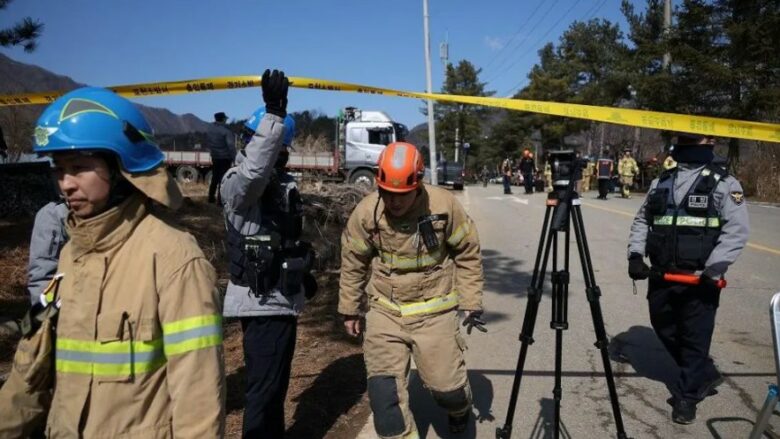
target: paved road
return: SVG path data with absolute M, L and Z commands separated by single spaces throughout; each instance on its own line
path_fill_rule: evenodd
M 629 225 L 642 199 L 596 200 L 594 191 L 584 195 L 582 209 L 598 284 L 604 293 L 601 300 L 626 431 L 634 438 L 746 438 L 775 374 L 767 305 L 774 291 L 780 291 L 780 210 L 769 206 L 749 205 L 752 230 L 751 243 L 728 273 L 729 287 L 723 292 L 711 354 L 727 379 L 719 394 L 700 403 L 697 423 L 686 427 L 671 423 L 666 384 L 674 379 L 673 363 L 651 330 L 645 297 L 646 282 L 637 282 L 638 295 L 634 295 L 631 281 L 626 274 L 626 245 Z M 471 186 L 458 196 L 478 225 L 482 242 L 486 281 L 484 298 L 490 332 L 470 335 L 467 358 L 478 420 L 462 438 L 495 438 L 495 429 L 504 423 L 519 346 L 518 336 L 527 302 L 525 291 L 529 283 L 544 213 L 544 194 L 502 196 L 500 186 Z M 562 438 L 617 437 L 599 351 L 592 346 L 595 341 L 592 321 L 584 292 L 579 259 L 572 253 L 569 311 L 570 330 L 564 332 L 563 363 Z M 551 301 L 548 286 L 541 304 L 535 334 L 536 343 L 530 347 L 515 418 L 513 438 L 552 438 L 554 333 L 549 327 Z M 439 410 L 413 371 L 409 390 L 420 435 L 427 438 L 448 437 L 445 414 Z M 360 438 L 374 438 L 370 419 Z M 780 418 L 774 418 L 773 425 L 780 425 Z

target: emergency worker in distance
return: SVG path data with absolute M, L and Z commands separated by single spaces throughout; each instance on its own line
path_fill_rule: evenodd
M 262 90 L 265 106 L 257 110 L 245 124 L 247 146 L 237 157 L 237 165 L 228 170 L 222 181 L 220 192 L 226 227 L 230 277 L 227 289 L 224 313 L 225 317 L 239 317 L 241 321 L 246 372 L 245 407 L 243 421 L 243 438 L 283 438 L 285 425 L 284 404 L 288 386 L 297 333 L 297 317 L 304 308 L 304 296 L 313 296 L 317 286 L 310 273 L 314 256 L 309 244 L 301 241 L 303 221 L 303 205 L 295 180 L 285 169 L 289 155 L 286 147 L 291 145 L 295 129 L 294 120 L 286 113 L 289 82 L 282 71 L 265 71 L 262 80 Z
M 605 148 L 602 152 L 601 156 L 596 160 L 596 176 L 598 184 L 598 192 L 599 194 L 597 198 L 603 200 L 607 200 L 607 195 L 610 191 L 611 179 L 613 171 L 614 162 L 610 156 L 609 149 Z
M 625 148 L 623 156 L 618 163 L 618 171 L 620 179 L 620 183 L 622 188 L 621 194 L 623 198 L 630 198 L 630 190 L 634 183 L 634 179 L 639 172 L 639 168 L 635 159 L 631 156 L 631 149 Z
M 417 438 L 417 432 L 409 406 L 407 387 L 410 369 L 410 355 L 414 358 L 420 377 L 439 405 L 448 412 L 450 430 L 456 433 L 464 431 L 468 422 L 472 401 L 463 352 L 466 348 L 458 326 L 458 309 L 465 311 L 464 326 L 485 330 L 481 319 L 483 275 L 479 241 L 475 225 L 455 198 L 446 190 L 421 184 L 424 168 L 422 156 L 413 145 L 399 142 L 386 146 L 378 161 L 377 192 L 366 196 L 354 210 L 342 235 L 342 260 L 338 312 L 344 315 L 346 331 L 354 337 L 363 331 L 360 318 L 365 301 L 368 305 L 365 327 L 364 352 L 368 376 L 368 391 L 377 434 L 383 438 Z
M 647 298 L 652 326 L 679 368 L 679 377 L 672 389 L 672 418 L 675 423 L 690 424 L 695 420 L 697 402 L 716 393 L 715 388 L 724 381 L 709 355 L 717 308 L 721 291 L 717 282 L 739 255 L 747 242 L 749 232 L 748 211 L 740 182 L 714 163 L 713 138 L 681 133 L 674 144 L 672 155 L 679 165 L 664 172 L 652 182 L 650 189 L 632 224 L 628 245 L 629 275 L 634 280 L 649 278 Z M 687 285 L 665 281 L 662 276 L 668 272 L 700 275 L 699 285 Z M 647 266 L 643 259 L 649 257 L 652 268 Z
M 58 272 L 31 313 L 40 324 L 25 331 L 15 357 L 13 370 L 0 392 L 0 437 L 26 437 L 45 422 L 46 437 L 93 438 L 184 438 L 223 437 L 224 431 L 224 407 L 225 397 L 220 298 L 215 286 L 215 272 L 192 236 L 173 226 L 162 213 L 181 204 L 181 193 L 164 166 L 164 156 L 154 142 L 150 126 L 133 104 L 105 88 L 82 88 L 63 95 L 44 110 L 36 125 L 34 151 L 53 156 L 59 187 L 70 209 L 66 224 L 69 239 L 59 257 Z

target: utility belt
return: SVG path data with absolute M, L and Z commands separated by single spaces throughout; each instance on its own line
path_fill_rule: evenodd
M 284 240 L 278 232 L 270 232 L 245 237 L 243 249 L 246 256 L 246 280 L 251 291 L 256 297 L 271 295 L 275 290 L 286 296 L 298 294 L 302 290 L 304 283 L 304 277 L 309 276 L 314 263 L 316 255 L 310 243 L 302 241 L 292 241 Z

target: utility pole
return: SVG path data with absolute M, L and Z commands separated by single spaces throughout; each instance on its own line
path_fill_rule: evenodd
M 672 0 L 664 0 L 664 34 L 667 39 L 671 30 L 671 18 L 672 4 Z M 669 67 L 671 60 L 671 54 L 667 51 L 663 57 L 662 65 L 665 72 Z
M 429 141 L 429 145 L 431 176 L 431 185 L 438 185 L 437 171 L 436 146 L 434 116 L 434 107 L 432 99 L 428 99 L 427 104 Z M 425 56 L 427 93 L 432 93 L 431 64 L 430 56 L 429 23 L 428 0 L 423 0 L 424 30 L 424 48 Z
M 459 128 L 456 128 L 455 139 L 455 163 L 459 163 L 459 153 L 460 145 L 459 132 Z

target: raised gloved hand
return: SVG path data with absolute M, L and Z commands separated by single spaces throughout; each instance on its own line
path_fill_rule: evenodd
M 634 280 L 640 280 L 647 279 L 650 274 L 650 267 L 645 263 L 641 254 L 635 253 L 631 253 L 629 260 L 628 273 L 630 278 Z
M 475 328 L 484 333 L 488 331 L 485 327 L 486 322 L 481 319 L 483 312 L 481 311 L 466 311 L 466 316 L 462 324 L 463 326 L 467 328 L 467 333 L 469 336 L 474 328 Z
M 268 68 L 262 76 L 262 92 L 267 113 L 273 114 L 282 118 L 286 116 L 286 109 L 288 101 L 287 94 L 288 96 L 289 81 L 282 71 L 274 70 L 271 72 Z

